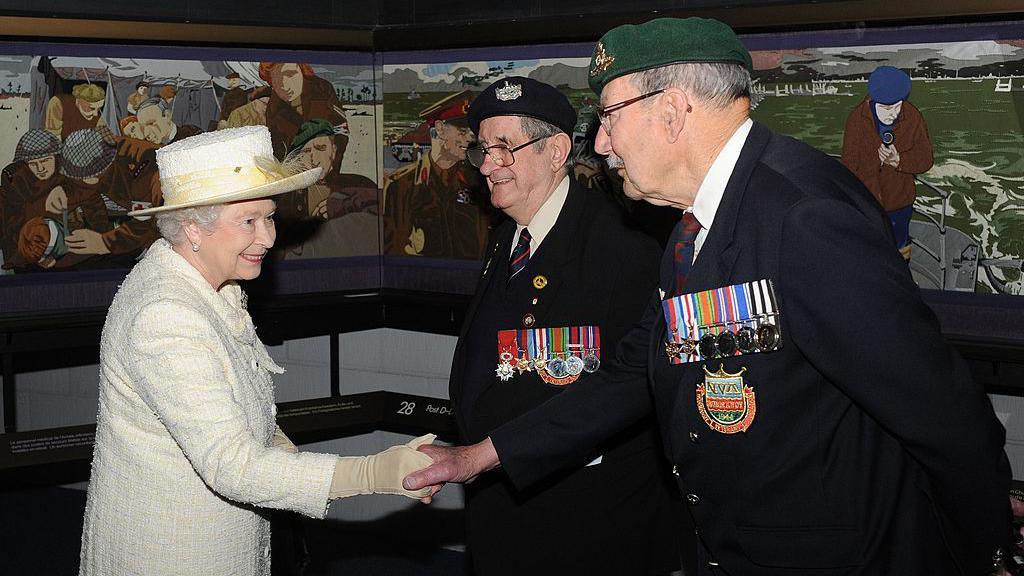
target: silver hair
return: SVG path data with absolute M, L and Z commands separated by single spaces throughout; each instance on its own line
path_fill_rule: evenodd
M 707 103 L 719 110 L 725 108 L 737 99 L 751 96 L 751 80 L 749 72 L 744 66 L 732 63 L 680 63 L 660 67 L 636 73 L 630 78 L 633 84 L 642 94 L 673 87 L 684 90 L 696 99 Z
M 224 206 L 222 203 L 217 205 L 199 206 L 161 212 L 156 215 L 156 224 L 163 238 L 173 245 L 178 245 L 187 241 L 183 228 L 188 224 L 194 223 L 203 231 L 209 233 L 213 232 L 216 223 L 220 216 Z
M 545 138 L 556 135 L 563 132 L 562 130 L 550 123 L 536 118 L 521 115 L 520 119 L 521 129 L 526 137 L 527 141 L 537 138 Z M 574 164 L 573 156 L 571 148 L 570 148 L 562 167 L 568 174 Z M 546 144 L 546 140 L 540 140 L 533 145 L 538 152 L 542 152 L 545 148 Z

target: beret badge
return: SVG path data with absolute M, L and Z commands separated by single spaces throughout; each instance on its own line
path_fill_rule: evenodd
M 606 52 L 603 42 L 598 42 L 594 56 L 594 61 L 589 75 L 593 77 L 605 72 L 615 61 L 615 57 Z
M 506 80 L 504 86 L 495 90 L 495 97 L 501 101 L 506 101 L 515 100 L 522 96 L 522 86 L 519 84 L 511 84 Z

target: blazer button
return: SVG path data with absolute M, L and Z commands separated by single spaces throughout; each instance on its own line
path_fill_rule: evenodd
M 258 363 L 256 359 L 254 358 L 252 359 L 251 360 L 251 368 L 252 370 L 256 370 L 258 367 Z
M 671 472 L 673 476 L 679 477 L 680 475 L 677 466 L 673 465 Z
M 698 443 L 699 438 L 699 434 L 695 431 L 690 431 L 689 434 L 689 439 L 691 443 Z
M 691 493 L 686 495 L 687 502 L 692 506 L 697 506 L 700 502 L 699 496 L 693 493 Z

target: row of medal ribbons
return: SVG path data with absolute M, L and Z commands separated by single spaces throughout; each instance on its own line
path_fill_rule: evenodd
M 672 365 L 734 355 L 767 352 L 778 349 L 781 345 L 779 326 L 780 315 L 773 286 L 769 278 L 677 296 L 663 300 L 662 305 L 667 328 L 666 334 L 665 351 Z
M 574 380 L 583 372 L 593 373 L 600 367 L 600 329 L 596 326 L 567 327 L 503 330 L 498 332 L 498 366 L 495 373 L 503 381 L 510 379 L 517 370 L 520 374 L 534 370 L 546 381 L 568 379 Z

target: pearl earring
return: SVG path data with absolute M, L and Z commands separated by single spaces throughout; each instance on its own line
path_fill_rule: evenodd
M 199 244 L 193 242 L 191 247 L 193 252 L 197 252 L 201 249 L 200 248 Z

